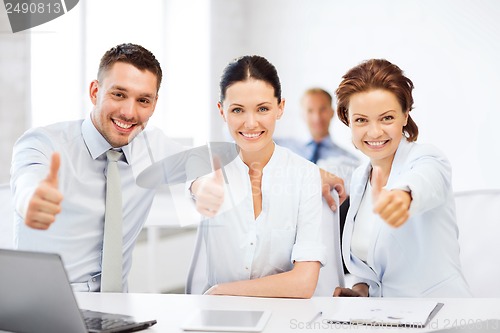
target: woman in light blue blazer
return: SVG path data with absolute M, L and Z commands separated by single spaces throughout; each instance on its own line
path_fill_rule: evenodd
M 461 271 L 455 208 L 451 179 L 451 167 L 445 156 L 433 146 L 415 143 L 419 129 L 409 114 L 413 107 L 412 82 L 397 66 L 383 59 L 373 59 L 364 62 L 348 71 L 337 89 L 337 113 L 342 122 L 351 128 L 353 144 L 371 160 L 354 171 L 351 183 L 351 202 L 343 234 L 343 255 L 347 267 L 357 280 L 352 289 L 337 287 L 333 296 L 435 297 L 467 297 L 472 295 Z

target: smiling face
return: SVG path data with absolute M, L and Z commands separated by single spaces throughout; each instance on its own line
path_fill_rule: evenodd
M 386 170 L 390 170 L 394 156 L 403 135 L 403 126 L 407 125 L 408 112 L 404 112 L 395 95 L 389 91 L 381 89 L 377 89 L 364 92 L 356 93 L 351 96 L 349 100 L 348 109 L 349 122 L 352 133 L 352 139 L 355 146 L 362 152 L 369 157 L 373 166 L 380 166 Z
M 236 143 L 241 148 L 242 157 L 256 155 L 251 153 L 258 152 L 261 158 L 271 157 L 274 148 L 274 144 L 272 138 L 274 132 L 276 121 L 282 116 L 285 102 L 283 99 L 279 104 L 272 86 L 264 81 L 252 79 L 247 79 L 249 80 L 236 82 L 227 88 L 224 101 L 218 104 L 219 110 L 223 120 L 227 123 L 229 131 Z
M 146 125 L 149 119 L 153 114 L 158 96 L 157 93 L 157 77 L 151 72 L 147 70 L 142 71 L 130 64 L 122 62 L 117 62 L 110 69 L 105 72 L 100 81 L 94 80 L 90 86 L 90 97 L 94 107 L 91 116 L 92 122 L 96 128 L 112 147 L 121 147 L 128 144 Z

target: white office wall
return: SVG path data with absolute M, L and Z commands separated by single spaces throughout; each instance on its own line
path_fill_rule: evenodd
M 262 54 L 277 67 L 283 85 L 283 96 L 287 101 L 285 115 L 277 126 L 276 136 L 306 134 L 307 130 L 301 119 L 299 107 L 300 96 L 304 90 L 312 86 L 321 86 L 333 92 L 346 71 L 363 60 L 371 58 L 385 58 L 401 67 L 415 84 L 415 108 L 412 114 L 420 129 L 419 142 L 432 142 L 446 153 L 453 165 L 455 190 L 479 188 L 500 188 L 500 177 L 496 171 L 500 158 L 500 150 L 495 144 L 500 116 L 496 96 L 500 90 L 500 63 L 497 59 L 500 52 L 500 1 L 494 0 L 471 1 L 467 0 L 376 0 L 335 1 L 329 0 L 212 0 L 211 103 L 215 105 L 218 95 L 217 83 L 224 65 L 232 58 L 246 54 Z M 346 148 L 353 149 L 348 128 L 336 120 L 332 126 L 333 136 Z M 213 139 L 226 138 L 223 126 L 212 105 L 211 135 Z
M 85 94 L 88 86 L 83 84 L 83 76 L 85 65 L 82 41 L 80 37 L 82 28 L 82 12 L 79 6 L 59 18 L 28 30 L 19 34 L 29 34 L 31 41 L 31 75 L 30 79 L 31 87 L 31 123 L 26 127 L 45 125 L 57 122 L 81 118 L 84 113 L 83 102 L 87 99 Z

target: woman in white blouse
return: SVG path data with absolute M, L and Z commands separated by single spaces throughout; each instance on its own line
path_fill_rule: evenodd
M 409 114 L 413 107 L 413 84 L 396 65 L 382 59 L 373 59 L 364 62 L 348 71 L 337 89 L 337 111 L 340 120 L 351 128 L 353 144 L 371 160 L 356 170 L 351 181 L 351 204 L 346 220 L 343 237 L 343 254 L 348 270 L 360 280 L 350 289 L 337 287 L 333 296 L 437 297 L 470 297 L 470 291 L 461 271 L 455 209 L 451 179 L 451 167 L 445 156 L 433 146 L 415 143 L 419 129 Z
M 321 183 L 319 170 L 314 164 L 275 144 L 272 139 L 276 122 L 283 114 L 285 102 L 281 97 L 281 87 L 275 67 L 261 56 L 245 56 L 232 61 L 225 69 L 221 77 L 219 111 L 221 116 L 240 151 L 238 157 L 212 175 L 199 178 L 192 184 L 191 189 L 198 211 L 209 218 L 203 229 L 204 240 L 208 259 L 208 289 L 205 294 L 303 298 L 310 298 L 315 290 L 321 265 L 325 259 L 325 249 L 321 241 Z

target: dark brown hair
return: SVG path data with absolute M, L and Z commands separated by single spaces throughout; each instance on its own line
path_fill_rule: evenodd
M 98 71 L 98 79 L 101 80 L 104 73 L 112 67 L 116 62 L 122 62 L 130 64 L 140 70 L 148 70 L 156 76 L 157 80 L 157 92 L 159 90 L 162 78 L 162 71 L 159 63 L 152 52 L 139 45 L 128 43 L 115 46 L 106 52 L 101 59 Z
M 235 83 L 245 81 L 251 78 L 257 80 L 263 81 L 271 85 L 274 90 L 274 96 L 278 99 L 278 105 L 281 101 L 281 85 L 276 68 L 266 59 L 263 57 L 255 55 L 250 56 L 246 55 L 234 60 L 226 66 L 221 77 L 220 84 L 220 104 L 224 101 L 228 87 Z
M 337 103 L 337 113 L 340 120 L 349 127 L 348 109 L 350 98 L 353 94 L 378 89 L 386 90 L 394 94 L 399 102 L 404 113 L 409 112 L 413 109 L 413 102 L 412 91 L 414 87 L 413 82 L 405 76 L 402 70 L 397 66 L 384 59 L 372 59 L 363 62 L 357 66 L 350 69 L 343 77 L 343 79 L 336 91 Z M 407 125 L 403 127 L 403 132 L 408 141 L 416 141 L 418 137 L 418 127 L 412 119 L 410 115 L 408 115 Z

